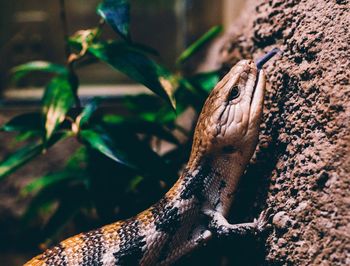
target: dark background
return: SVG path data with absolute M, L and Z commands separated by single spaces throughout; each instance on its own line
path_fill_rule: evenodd
M 0 126 L 14 116 L 21 113 L 38 110 L 43 89 L 47 79 L 39 75 L 30 75 L 16 85 L 11 82 L 9 72 L 12 67 L 33 60 L 43 60 L 63 64 L 65 60 L 63 32 L 59 15 L 59 1 L 20 0 L 16 1 L 0 1 Z M 160 62 L 172 70 L 176 57 L 190 44 L 208 30 L 211 26 L 222 24 L 226 26 L 232 22 L 238 14 L 243 1 L 177 0 L 179 1 L 155 0 L 149 1 L 131 0 L 131 32 L 135 41 L 146 44 L 156 49 L 160 54 Z M 36 234 L 40 232 L 40 221 L 34 225 L 32 232 L 26 235 L 22 235 L 22 227 L 21 216 L 31 198 L 19 197 L 19 190 L 32 179 L 45 173 L 61 168 L 69 155 L 78 147 L 78 143 L 73 140 L 68 140 L 53 148 L 13 174 L 0 184 L 0 253 L 0 265 L 13 266 L 22 264 L 37 252 L 37 246 L 34 246 Z M 79 93 L 83 101 L 95 96 L 101 95 L 109 97 L 109 104 L 104 107 L 108 109 L 113 105 L 113 110 L 121 113 L 126 112 L 119 103 L 121 98 L 126 95 L 148 92 L 144 87 L 134 83 L 125 76 L 111 69 L 102 63 L 98 63 L 78 71 L 81 83 Z M 66 5 L 69 33 L 95 26 L 99 19 L 94 10 L 99 0 L 66 0 Z M 2 133 L 0 141 L 0 159 L 5 158 L 17 145 L 12 139 L 13 135 L 6 133 Z M 92 225 L 87 221 L 80 221 L 77 226 L 68 226 L 62 235 L 57 238 L 62 239 L 70 235 L 80 232 L 82 227 L 84 232 L 97 224 Z M 186 67 L 190 73 L 196 66 L 196 59 Z M 193 115 L 184 115 L 183 124 L 190 123 Z M 112 30 L 106 30 L 106 37 L 116 37 Z M 147 201 L 139 205 L 140 209 L 148 205 Z M 134 215 L 137 210 L 130 209 L 130 215 Z M 219 244 L 220 249 L 226 244 Z M 204 56 L 203 52 L 198 59 Z M 149 199 L 150 203 L 155 199 Z M 185 264 L 190 263 L 185 260 Z

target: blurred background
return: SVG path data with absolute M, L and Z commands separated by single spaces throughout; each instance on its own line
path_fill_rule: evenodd
M 88 215 L 83 211 L 67 222 L 52 227 L 63 227 L 64 230 L 49 229 L 43 234 L 43 224 L 47 224 L 49 217 L 44 215 L 30 221 L 23 222 L 23 216 L 33 195 L 23 195 L 22 189 L 36 177 L 62 169 L 67 163 L 67 159 L 78 151 L 79 158 L 79 145 L 75 140 L 69 139 L 55 146 L 0 182 L 0 265 L 20 265 L 40 250 L 40 246 L 49 234 L 53 239 L 53 243 L 79 231 L 85 231 L 105 223 L 134 214 L 158 200 L 176 178 L 172 177 L 167 185 L 148 193 L 152 187 L 152 183 L 142 185 L 137 191 L 137 197 L 132 193 L 124 191 L 117 195 L 110 194 L 101 202 L 96 201 L 95 204 L 104 204 L 113 197 L 112 212 L 94 214 L 94 210 L 90 210 Z M 34 60 L 43 60 L 61 64 L 65 63 L 64 33 L 62 29 L 59 1 L 20 0 L 12 1 L 0 0 L 0 126 L 18 114 L 38 111 L 45 86 L 50 78 L 36 73 L 28 75 L 15 84 L 9 74 L 13 67 Z M 156 59 L 171 71 L 175 71 L 175 61 L 182 51 L 201 36 L 213 26 L 222 24 L 226 30 L 234 21 L 244 4 L 244 0 L 153 0 L 149 1 L 131 0 L 130 29 L 134 41 L 151 47 L 158 51 L 161 56 Z M 123 103 L 124 97 L 142 94 L 152 94 L 148 89 L 103 63 L 98 62 L 76 70 L 80 81 L 79 96 L 84 104 L 96 95 L 106 98 L 101 107 L 105 113 L 107 109 L 126 116 L 130 111 Z M 95 10 L 100 0 L 67 0 L 65 4 L 69 36 L 78 30 L 95 27 L 100 19 Z M 105 159 L 91 152 L 88 160 L 102 164 L 103 168 L 88 168 L 89 172 L 107 176 L 110 171 L 128 175 L 123 168 L 104 162 Z M 18 142 L 13 140 L 13 133 L 4 132 L 0 136 L 0 159 L 4 159 L 19 146 Z M 188 111 L 178 118 L 178 123 L 190 131 L 196 112 Z M 199 60 L 204 57 L 204 50 L 182 68 L 184 73 L 193 73 Z M 178 164 L 185 162 L 189 151 L 191 136 L 183 136 L 175 132 L 175 136 L 183 145 L 187 154 Z M 100 192 L 115 187 L 125 187 L 124 184 L 112 181 L 106 185 L 95 184 Z M 103 33 L 105 38 L 115 38 L 115 33 L 107 26 Z M 118 207 L 118 202 L 131 201 L 130 205 Z M 163 148 L 171 151 L 171 146 Z M 206 265 L 211 265 L 212 261 L 208 261 Z M 190 265 L 185 260 L 184 265 Z
M 14 88 L 9 81 L 9 69 L 19 64 L 34 60 L 45 60 L 63 64 L 65 59 L 64 52 L 63 34 L 59 14 L 59 1 L 17 0 L 19 1 L 0 1 L 1 15 L 0 34 L 0 88 L 2 103 L 7 104 L 17 101 L 27 102 L 31 100 L 40 99 L 42 90 L 35 90 L 36 87 L 44 86 L 45 81 L 36 77 L 22 80 L 19 87 Z M 190 44 L 197 39 L 211 27 L 215 25 L 222 25 L 226 28 L 237 16 L 244 1 L 238 0 L 220 0 L 216 1 L 202 0 L 154 0 L 145 2 L 141 0 L 131 0 L 131 31 L 136 42 L 146 44 L 158 51 L 164 64 L 169 68 L 173 68 L 176 57 Z M 101 63 L 83 69 L 78 73 L 83 86 L 80 91 L 82 95 L 98 94 L 102 92 L 114 94 L 129 91 L 130 80 Z M 90 28 L 97 24 L 99 17 L 94 11 L 99 1 L 95 0 L 79 0 L 75 1 L 66 1 L 68 27 L 70 35 L 78 30 Z M 116 83 L 120 92 L 115 90 Z M 107 35 L 113 35 L 110 29 Z M 109 89 L 113 83 L 113 90 Z M 136 90 L 141 88 L 131 87 Z

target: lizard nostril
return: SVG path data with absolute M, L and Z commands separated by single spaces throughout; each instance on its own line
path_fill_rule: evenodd
M 240 93 L 240 90 L 238 86 L 236 85 L 232 87 L 229 93 L 228 100 L 230 101 L 239 97 Z

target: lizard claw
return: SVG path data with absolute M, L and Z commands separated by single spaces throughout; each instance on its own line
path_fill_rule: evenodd
M 255 219 L 254 222 L 256 225 L 256 233 L 259 234 L 264 232 L 270 229 L 271 228 L 271 224 L 270 221 L 272 216 L 273 210 L 273 209 L 269 207 L 265 210 L 261 212 L 258 218 L 259 219 Z

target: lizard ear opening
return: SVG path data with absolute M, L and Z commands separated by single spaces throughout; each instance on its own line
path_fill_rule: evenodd
M 228 97 L 228 101 L 234 100 L 235 99 L 239 97 L 240 95 L 240 90 L 238 86 L 236 85 L 234 85 L 230 90 Z

